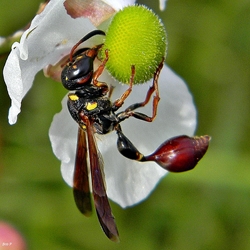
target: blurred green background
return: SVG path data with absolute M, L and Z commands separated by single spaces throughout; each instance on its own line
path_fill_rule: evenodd
M 60 174 L 60 164 L 53 154 L 48 137 L 48 129 L 54 114 L 60 110 L 62 97 L 67 93 L 60 85 L 45 78 L 41 72 L 37 76 L 34 86 L 23 101 L 22 112 L 16 125 L 10 126 L 7 121 L 8 109 L 11 104 L 1 75 L 0 96 L 0 219 L 9 222 L 22 232 L 30 249 L 73 249 L 102 249 L 185 250 L 250 249 L 250 159 L 249 152 L 250 122 L 249 117 L 250 93 L 250 2 L 245 0 L 214 0 L 210 1 L 200 0 L 169 0 L 165 12 L 159 12 L 158 1 L 139 1 L 150 7 L 159 14 L 166 26 L 168 32 L 169 46 L 167 64 L 185 79 L 194 97 L 198 112 L 198 126 L 196 134 L 208 134 L 212 136 L 211 145 L 205 157 L 195 170 L 181 174 L 170 174 L 159 183 L 158 187 L 146 201 L 134 207 L 124 210 L 114 203 L 111 203 L 121 237 L 121 243 L 117 244 L 110 242 L 102 232 L 95 215 L 88 219 L 84 218 L 77 210 L 74 203 L 71 190 L 63 181 Z M 0 17 L 0 36 L 6 36 L 26 25 L 32 18 L 38 7 L 39 0 L 23 0 L 17 4 L 16 0 L 1 0 Z M 2 69 L 7 57 L 1 57 L 0 64 Z

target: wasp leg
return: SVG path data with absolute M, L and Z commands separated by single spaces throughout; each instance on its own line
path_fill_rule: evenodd
M 108 54 L 108 50 L 105 50 L 105 57 L 101 64 L 100 65 L 94 73 L 93 76 L 93 85 L 99 87 L 103 89 L 103 93 L 107 93 L 109 89 L 107 84 L 103 82 L 98 81 L 98 79 L 103 72 L 104 69 L 109 57 Z
M 163 59 L 156 70 L 155 74 L 154 72 L 153 84 L 149 89 L 146 96 L 145 100 L 142 102 L 133 104 L 128 107 L 124 112 L 125 113 L 129 116 L 132 116 L 138 119 L 140 119 L 148 122 L 152 122 L 155 118 L 157 114 L 157 110 L 158 104 L 160 100 L 158 85 L 158 79 L 163 66 L 164 61 L 164 57 Z M 154 92 L 155 92 L 156 95 L 154 96 L 153 103 L 153 108 L 152 115 L 151 117 L 141 113 L 137 112 L 131 112 L 134 110 L 138 108 L 143 107 L 148 103 L 151 97 Z
M 125 100 L 129 95 L 131 93 L 133 84 L 134 82 L 135 71 L 135 67 L 133 64 L 131 67 L 131 73 L 129 87 L 122 95 L 122 96 L 113 103 L 113 109 L 114 111 L 120 108 L 123 104 Z
M 148 122 L 152 122 L 155 119 L 156 115 L 157 107 L 158 106 L 154 107 L 154 112 L 152 117 L 148 116 L 145 114 L 138 112 L 128 111 L 130 112 L 122 112 L 117 115 L 117 117 L 119 121 L 119 123 L 132 116 L 133 117 L 140 120 Z
M 110 84 L 109 89 L 108 98 L 110 99 L 115 88 L 115 86 L 111 85 Z
M 100 65 L 94 73 L 93 76 L 93 83 L 95 86 L 99 86 L 98 83 L 99 83 L 97 79 L 98 79 L 101 74 L 102 74 L 106 64 L 109 58 L 108 51 L 106 48 L 105 53 L 105 57 L 101 64 Z

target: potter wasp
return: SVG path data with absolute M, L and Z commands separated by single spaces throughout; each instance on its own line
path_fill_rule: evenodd
M 104 134 L 114 131 L 117 133 L 117 147 L 119 152 L 124 156 L 130 159 L 142 162 L 153 161 L 168 171 L 177 172 L 187 171 L 193 168 L 203 156 L 207 150 L 210 138 L 209 136 L 193 137 L 189 137 L 184 135 L 175 137 L 163 142 L 154 153 L 144 156 L 122 132 L 121 123 L 126 119 L 133 117 L 147 122 L 151 122 L 155 119 L 157 112 L 157 107 L 160 99 L 158 87 L 158 79 L 163 65 L 164 57 L 155 71 L 152 85 L 147 92 L 144 101 L 130 105 L 123 111 L 118 111 L 123 105 L 126 99 L 131 93 L 136 72 L 136 65 L 131 65 L 131 74 L 127 90 L 115 101 L 111 103 L 110 96 L 112 91 L 108 84 L 97 80 L 102 73 L 109 58 L 108 50 L 105 51 L 105 58 L 101 60 L 100 65 L 94 71 L 94 60 L 98 57 L 98 53 L 102 47 L 102 43 L 91 48 L 86 48 L 78 49 L 78 46 L 88 39 L 96 35 L 106 35 L 102 30 L 95 30 L 85 36 L 72 48 L 67 62 L 62 71 L 61 77 L 62 83 L 65 88 L 74 92 L 68 94 L 68 109 L 72 117 L 79 124 L 78 133 L 78 139 L 73 180 L 73 191 L 75 202 L 81 213 L 88 216 L 92 212 L 91 203 L 91 196 L 88 173 L 88 163 L 90 166 L 93 198 L 96 211 L 101 226 L 107 237 L 114 241 L 119 241 L 119 237 L 118 232 L 108 199 L 106 192 L 103 171 L 103 161 L 96 144 L 95 133 L 100 134 Z M 138 108 L 146 106 L 154 94 L 152 105 L 152 117 L 136 111 Z

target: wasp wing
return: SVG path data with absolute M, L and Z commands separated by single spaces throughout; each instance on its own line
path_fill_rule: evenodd
M 75 202 L 80 212 L 89 217 L 92 211 L 90 190 L 88 173 L 87 156 L 87 152 L 86 137 L 85 133 L 83 129 L 79 127 L 78 132 L 78 138 L 76 154 L 75 165 L 73 184 L 73 191 Z
M 105 185 L 103 177 L 102 168 L 102 161 L 99 157 L 98 151 L 94 135 L 93 126 L 90 122 L 86 116 L 86 121 L 85 121 L 88 141 L 89 157 L 91 173 L 92 181 L 92 189 L 94 200 L 96 210 L 99 221 L 101 226 L 107 237 L 113 241 L 118 242 L 119 240 L 119 235 L 111 209 L 106 192 Z

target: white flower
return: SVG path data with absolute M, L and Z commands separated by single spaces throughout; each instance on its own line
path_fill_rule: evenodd
M 9 123 L 14 124 L 17 120 L 17 116 L 20 112 L 22 100 L 31 87 L 36 73 L 50 64 L 54 64 L 64 56 L 68 54 L 73 45 L 87 33 L 98 28 L 105 30 L 107 25 L 104 21 L 124 6 L 135 3 L 133 1 L 101 0 L 81 1 L 81 7 L 92 8 L 91 11 L 78 18 L 72 18 L 66 11 L 63 0 L 51 0 L 42 13 L 38 15 L 32 20 L 30 28 L 23 33 L 20 43 L 14 43 L 4 69 L 4 78 L 12 101 L 9 113 Z M 128 119 L 121 124 L 124 133 L 142 153 L 147 154 L 152 153 L 162 142 L 171 137 L 182 134 L 193 135 L 196 124 L 196 112 L 192 98 L 183 80 L 179 77 L 166 66 L 164 66 L 159 79 L 159 86 L 161 99 L 159 104 L 157 117 L 153 123 L 148 123 L 132 118 Z M 124 158 L 118 151 L 116 147 L 117 136 L 114 131 L 106 135 L 97 136 L 98 147 L 103 157 L 108 197 L 123 207 L 130 206 L 146 198 L 158 182 L 167 172 L 154 163 L 140 163 Z M 61 161 L 61 169 L 63 177 L 68 184 L 72 187 L 72 178 L 74 166 L 78 124 L 70 116 L 66 104 L 66 96 L 62 102 L 63 110 L 55 115 L 49 133 L 54 153 Z M 121 110 L 134 103 L 143 101 L 151 82 L 143 85 L 133 87 L 132 93 L 127 99 Z M 101 75 L 100 80 L 116 87 L 111 100 L 118 98 L 129 87 L 117 83 L 105 72 Z M 97 36 L 83 44 L 89 48 L 102 42 L 101 38 Z M 153 105 L 149 104 L 139 112 L 151 115 Z M 94 16 L 98 13 L 102 15 Z

